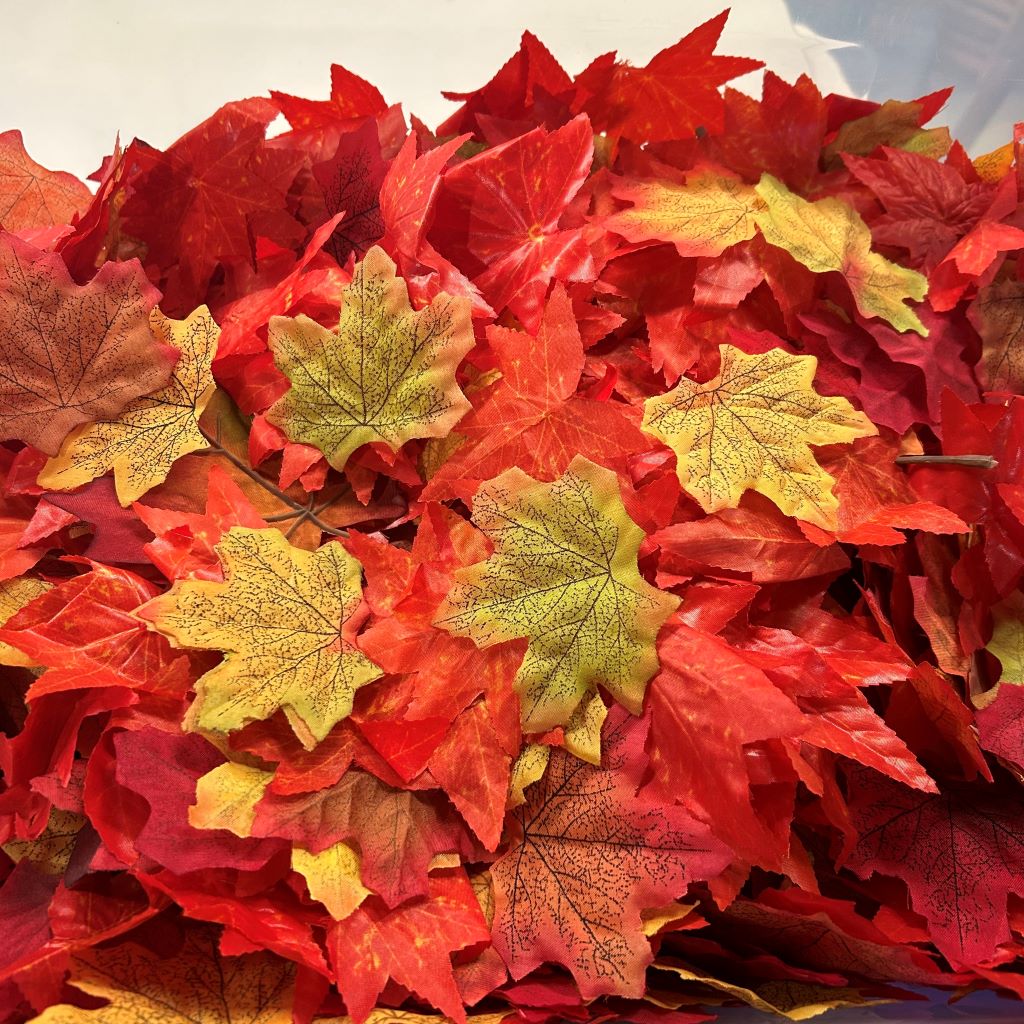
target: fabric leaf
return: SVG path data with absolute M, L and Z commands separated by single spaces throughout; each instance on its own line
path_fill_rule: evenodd
M 616 475 L 578 456 L 554 483 L 538 483 L 516 468 L 485 484 L 475 496 L 473 520 L 497 546 L 494 554 L 486 561 L 454 573 L 455 584 L 439 610 L 435 622 L 456 635 L 469 636 L 481 647 L 525 636 L 531 641 L 517 678 L 525 731 L 537 731 L 567 722 L 581 699 L 599 683 L 634 713 L 639 712 L 646 683 L 658 665 L 653 643 L 658 629 L 678 603 L 676 598 L 654 589 L 639 575 L 635 559 L 644 535 L 625 512 Z
M 771 175 L 765 174 L 755 189 L 765 206 L 754 212 L 754 219 L 769 244 L 783 248 L 814 273 L 839 272 L 845 278 L 860 313 L 866 317 L 879 316 L 900 331 L 912 330 L 926 336 L 928 331 L 906 302 L 909 298 L 921 302 L 927 289 L 927 279 L 917 272 L 900 266 L 871 251 L 871 231 L 853 207 L 840 199 L 829 197 L 812 202 L 802 199 Z
M 331 542 L 312 553 L 294 547 L 276 530 L 233 527 L 216 546 L 225 572 L 225 582 L 181 581 L 140 609 L 139 615 L 176 645 L 225 651 L 225 659 L 196 683 L 197 697 L 186 721 L 188 727 L 226 733 L 242 727 L 249 720 L 267 718 L 282 708 L 303 745 L 311 750 L 351 709 L 355 691 L 382 673 L 352 645 L 348 623 L 360 605 L 360 564 L 339 544 Z
M 873 424 L 844 398 L 820 396 L 812 389 L 817 360 L 810 356 L 794 356 L 778 348 L 750 356 L 730 345 L 720 345 L 720 374 L 703 385 L 683 377 L 672 391 L 646 400 L 644 428 L 676 451 L 679 482 L 709 512 L 737 506 L 744 491 L 754 489 L 772 500 L 784 513 L 828 529 L 835 529 L 838 503 L 832 492 L 833 479 L 817 464 L 809 446 L 848 442 L 877 433 Z
M 71 490 L 113 469 L 118 499 L 124 507 L 164 480 L 177 458 L 208 446 L 198 422 L 216 387 L 210 369 L 216 350 L 219 329 L 206 307 L 200 307 L 183 321 L 170 320 L 155 310 L 149 318 L 156 338 L 180 353 L 169 385 L 126 406 L 116 418 L 79 426 L 64 442 L 58 455 L 48 461 L 37 479 L 40 486 L 53 490 Z
M 158 297 L 137 262 L 107 262 L 87 285 L 75 285 L 59 255 L 43 252 L 6 232 L 0 234 L 0 437 L 21 439 L 54 456 L 70 430 L 93 419 L 114 418 L 131 401 L 165 386 L 170 378 L 175 353 L 159 343 L 150 330 L 148 317 Z
M 558 963 L 572 972 L 584 1000 L 604 994 L 642 996 L 645 966 L 653 959 L 642 929 L 641 912 L 682 895 L 689 879 L 714 877 L 730 858 L 727 850 L 682 810 L 636 793 L 645 765 L 641 752 L 646 728 L 642 720 L 631 719 L 618 709 L 609 714 L 603 739 L 603 765 L 596 768 L 562 751 L 552 750 L 544 777 L 527 790 L 526 803 L 515 811 L 516 832 L 506 853 L 491 868 L 495 891 L 494 943 L 516 979 L 545 962 Z
M 268 953 L 222 958 L 211 932 L 190 933 L 181 951 L 164 959 L 131 941 L 114 947 L 86 950 L 73 955 L 70 982 L 76 989 L 109 1001 L 97 1010 L 64 1004 L 49 1006 L 32 1024 L 190 1024 L 221 1024 L 228 1019 L 235 1024 L 290 1024 L 295 965 Z
M 455 370 L 474 342 L 467 299 L 441 294 L 426 308 L 415 312 L 409 304 L 407 288 L 387 254 L 375 245 L 357 266 L 351 284 L 345 289 L 338 332 L 331 332 L 306 316 L 271 318 L 269 341 L 277 365 L 291 380 L 291 389 L 268 409 L 267 418 L 285 432 L 292 441 L 310 444 L 322 451 L 331 465 L 340 470 L 357 447 L 380 440 L 396 451 L 411 437 L 444 437 L 470 407 L 455 381 Z
M 753 188 L 730 176 L 707 168 L 688 174 L 685 186 L 663 181 L 625 182 L 612 189 L 616 198 L 630 200 L 633 206 L 608 218 L 603 225 L 633 242 L 656 240 L 673 243 L 680 255 L 686 257 L 717 257 L 730 246 L 753 237 L 757 229 L 753 212 L 763 204 Z

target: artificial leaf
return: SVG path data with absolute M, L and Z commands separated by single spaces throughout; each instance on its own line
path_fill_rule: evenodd
M 722 640 L 675 622 L 666 627 L 658 650 L 662 668 L 650 685 L 651 735 L 648 750 L 659 786 L 695 811 L 716 836 L 750 861 L 773 864 L 782 852 L 754 806 L 744 747 L 759 740 L 784 737 L 796 738 L 809 727 L 798 705 L 772 682 L 765 673 Z
M 10 619 L 26 605 L 51 589 L 51 585 L 42 580 L 28 576 L 22 576 L 0 581 L 0 627 L 5 626 Z M 33 658 L 6 642 L 0 640 L 0 664 L 30 666 L 34 664 Z
M 553 751 L 542 780 L 529 788 L 525 804 L 514 812 L 517 829 L 508 851 L 490 868 L 495 888 L 495 915 L 493 941 L 516 979 L 548 960 L 571 970 L 584 999 L 608 993 L 633 997 L 643 992 L 643 968 L 653 960 L 642 926 L 641 912 L 681 895 L 689 879 L 714 877 L 728 861 L 728 851 L 681 809 L 665 805 L 637 792 L 645 763 L 638 755 L 646 729 L 644 723 L 615 710 L 607 719 L 601 768 L 591 766 L 562 751 Z
M 819 396 L 812 388 L 817 362 L 814 357 L 792 355 L 778 348 L 750 356 L 730 345 L 721 345 L 719 375 L 702 385 L 684 377 L 671 392 L 646 400 L 644 428 L 676 451 L 679 482 L 709 512 L 737 506 L 744 491 L 754 489 L 774 501 L 783 512 L 825 528 L 835 528 L 838 503 L 831 490 L 832 478 L 817 464 L 809 446 L 845 442 L 875 433 L 875 427 L 844 398 Z
M 129 1024 L 138 1020 L 158 1024 L 218 1024 L 226 1020 L 243 1024 L 290 1024 L 295 966 L 267 952 L 237 957 L 221 957 L 211 932 L 189 932 L 182 947 L 172 956 L 162 957 L 130 941 L 111 948 L 80 951 L 72 959 L 71 983 L 81 991 L 107 1001 L 96 1010 L 65 1004 L 50 1006 L 34 1019 L 34 1024 Z
M 175 654 L 163 638 L 148 632 L 133 613 L 156 593 L 156 588 L 133 572 L 91 562 L 87 571 L 51 586 L 42 585 L 38 596 L 3 623 L 2 640 L 22 654 L 31 664 L 47 667 L 45 672 L 33 683 L 32 695 L 113 686 L 118 686 L 156 693 L 181 694 L 189 688 L 189 670 L 187 658 Z
M 524 636 L 530 641 L 517 681 L 527 732 L 566 723 L 583 697 L 600 683 L 633 713 L 640 712 L 646 682 L 658 667 L 653 643 L 659 628 L 678 600 L 651 587 L 638 572 L 635 559 L 644 534 L 626 514 L 615 475 L 577 455 L 561 478 L 549 484 L 537 482 L 515 468 L 482 486 L 474 500 L 473 519 L 495 544 L 496 551 L 488 560 L 455 573 L 456 584 L 437 613 L 436 624 L 485 646 Z
M 604 225 L 632 242 L 655 240 L 673 243 L 682 257 L 718 257 L 731 246 L 753 237 L 757 229 L 754 213 L 763 203 L 753 188 L 732 177 L 708 168 L 688 173 L 684 186 L 665 181 L 642 181 L 623 183 L 612 189 L 616 198 L 630 200 L 634 206 L 611 216 Z
M 377 123 L 369 118 L 362 128 L 342 135 L 334 154 L 329 160 L 313 165 L 313 174 L 322 190 L 327 211 L 330 215 L 345 214 L 337 224 L 323 247 L 343 266 L 352 252 L 360 257 L 383 235 L 384 225 L 380 211 L 379 193 L 387 167 L 381 157 Z
M 289 839 L 316 855 L 340 841 L 351 841 L 359 848 L 362 881 L 391 907 L 428 893 L 427 871 L 436 855 L 465 852 L 469 848 L 468 837 L 447 803 L 439 794 L 393 788 L 365 771 L 350 768 L 337 783 L 310 793 L 278 794 L 270 790 L 258 804 L 252 829 L 255 836 L 274 836 Z
M 278 531 L 232 527 L 216 546 L 225 572 L 225 582 L 178 581 L 169 593 L 151 601 L 138 613 L 176 645 L 225 651 L 225 659 L 197 683 L 197 697 L 187 720 L 191 727 L 229 733 L 249 720 L 266 718 L 281 708 L 307 749 L 324 739 L 334 725 L 349 714 L 356 689 L 378 678 L 381 672 L 352 645 L 350 621 L 360 605 L 360 566 L 339 544 L 329 543 L 313 553 L 292 547 Z
M 537 330 L 543 299 L 551 281 L 581 280 L 593 276 L 591 253 L 580 228 L 560 228 L 562 215 L 583 184 L 593 157 L 593 134 L 587 118 L 578 117 L 551 133 L 540 127 L 455 166 L 444 175 L 436 206 L 435 227 L 427 236 L 474 281 L 496 312 L 507 306 L 531 332 Z M 495 194 L 503 197 L 497 204 L 490 199 Z
M 464 873 L 454 872 L 431 877 L 428 898 L 412 901 L 390 911 L 369 902 L 329 928 L 328 943 L 339 986 L 355 1023 L 369 1018 L 375 1002 L 389 977 L 412 991 L 460 1024 L 466 1024 L 465 1010 L 452 973 L 450 953 L 487 940 L 489 933 L 475 895 Z
M 1018 800 L 995 792 L 970 792 L 953 788 L 941 794 L 923 794 L 894 783 L 867 769 L 853 768 L 847 773 L 851 776 L 850 813 L 860 837 L 848 863 L 865 878 L 873 871 L 902 878 L 910 890 L 911 906 L 927 919 L 930 934 L 938 949 L 956 965 L 974 963 L 991 957 L 999 945 L 1010 938 L 1006 904 L 1009 894 L 1024 895 L 1024 809 Z
M 90 420 L 115 417 L 129 402 L 168 384 L 175 356 L 150 333 L 148 316 L 158 297 L 137 262 L 108 262 L 86 286 L 74 283 L 59 256 L 38 250 L 13 235 L 0 232 L 0 358 L 0 437 L 21 439 L 54 456 L 70 430 Z
M 568 294 L 556 284 L 545 307 L 536 337 L 501 327 L 488 328 L 488 343 L 497 357 L 502 376 L 474 410 L 457 425 L 457 432 L 466 439 L 441 464 L 420 496 L 429 501 L 456 495 L 468 501 L 481 483 L 515 466 L 538 480 L 552 480 L 561 475 L 578 454 L 625 475 L 628 455 L 641 450 L 647 443 L 628 407 L 615 401 L 595 401 L 576 394 L 584 366 L 583 344 Z
M 21 132 L 16 129 L 0 133 L 0 225 L 10 233 L 68 224 L 76 214 L 82 213 L 92 198 L 88 188 L 70 173 L 49 171 L 31 158 L 25 150 Z
M 411 437 L 444 437 L 470 407 L 455 382 L 455 370 L 474 342 L 466 300 L 446 295 L 437 296 L 425 310 L 413 311 L 404 281 L 395 274 L 395 265 L 380 247 L 373 247 L 356 269 L 351 284 L 345 289 L 338 332 L 329 331 L 307 317 L 271 319 L 269 342 L 276 362 L 291 382 L 291 389 L 268 410 L 268 420 L 282 428 L 291 440 L 314 445 L 339 470 L 358 447 L 373 441 L 383 442 L 396 452 Z
M 814 273 L 839 272 L 848 284 L 859 312 L 866 317 L 878 316 L 900 331 L 913 330 L 926 335 L 927 330 L 913 310 L 905 304 L 908 299 L 921 302 L 927 289 L 927 281 L 922 275 L 893 263 L 871 250 L 871 232 L 854 208 L 841 200 L 831 197 L 810 202 L 799 197 L 770 175 L 764 175 L 755 190 L 765 205 L 754 212 L 754 219 L 768 243 L 784 249 Z
M 171 321 L 155 310 L 149 318 L 155 337 L 179 354 L 169 385 L 128 404 L 114 419 L 101 419 L 77 428 L 66 438 L 57 456 L 49 460 L 38 477 L 39 486 L 54 490 L 70 490 L 113 470 L 118 500 L 126 506 L 165 479 L 176 459 L 207 446 L 207 440 L 199 429 L 199 421 L 216 388 L 209 369 L 217 348 L 218 328 L 205 306 L 199 308 L 183 321 Z
M 266 143 L 265 131 L 278 112 L 266 99 L 250 99 L 227 104 L 164 151 L 147 151 L 121 211 L 125 232 L 146 243 L 147 263 L 155 265 L 167 278 L 164 310 L 173 315 L 186 313 L 204 301 L 207 283 L 219 262 L 233 259 L 252 260 L 250 225 L 258 216 L 276 218 L 287 236 L 296 224 L 283 208 L 283 199 L 303 158 L 293 151 Z
M 306 879 L 310 896 L 324 904 L 334 920 L 339 921 L 349 917 L 371 892 L 360 881 L 359 856 L 349 843 L 338 842 L 318 853 L 312 853 L 297 846 L 293 848 L 291 859 L 292 868 Z
M 988 389 L 999 392 L 1008 391 L 1019 393 L 1024 388 L 1024 283 L 1013 278 L 992 283 L 980 289 L 969 310 L 969 317 L 983 339 L 983 352 L 979 367 L 981 380 Z
M 722 128 L 723 106 L 718 87 L 730 79 L 761 67 L 760 62 L 746 58 L 715 56 L 713 52 L 726 21 L 728 11 L 724 11 L 694 30 L 678 42 L 655 55 L 644 68 L 635 68 L 625 62 L 614 62 L 615 53 L 600 57 L 577 77 L 576 83 L 584 98 L 583 108 L 591 115 L 595 129 L 615 137 L 626 137 L 639 144 L 686 137 L 700 131 L 713 134 Z
M 242 763 L 224 762 L 200 777 L 196 784 L 196 803 L 189 808 L 189 823 L 196 829 L 225 829 L 242 838 L 250 837 L 255 811 L 255 805 L 262 797 L 272 777 L 268 772 Z

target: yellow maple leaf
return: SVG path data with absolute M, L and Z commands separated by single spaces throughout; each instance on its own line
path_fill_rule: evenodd
M 250 837 L 255 814 L 255 808 L 273 777 L 272 773 L 245 764 L 226 762 L 217 766 L 199 778 L 196 785 L 196 803 L 189 808 L 189 823 L 194 829 L 225 829 L 242 838 Z
M 68 865 L 79 835 L 87 820 L 84 815 L 77 812 L 52 807 L 45 827 L 41 834 L 32 839 L 13 839 L 4 843 L 0 847 L 15 862 L 27 860 L 44 873 L 52 875 L 63 875 Z
M 656 971 L 670 972 L 683 980 L 701 984 L 722 993 L 723 997 L 737 999 L 773 1017 L 783 1017 L 791 1021 L 804 1021 L 820 1015 L 830 1010 L 850 1006 L 866 1006 L 890 1001 L 864 996 L 854 987 L 837 987 L 788 979 L 771 979 L 759 982 L 755 988 L 749 988 L 717 978 L 709 974 L 696 972 L 682 964 L 663 959 L 652 964 Z
M 38 477 L 38 485 L 51 490 L 73 489 L 113 470 L 118 501 L 126 507 L 153 487 L 163 482 L 178 458 L 209 446 L 199 427 L 199 420 L 216 388 L 210 369 L 220 332 L 207 307 L 201 306 L 182 321 L 168 319 L 155 309 L 150 316 L 150 327 L 158 339 L 181 353 L 169 383 L 160 390 L 129 403 L 117 418 L 81 425 L 66 438 L 56 456 L 48 460 Z
M 314 854 L 300 847 L 293 847 L 291 861 L 292 869 L 305 878 L 310 896 L 324 905 L 335 920 L 342 920 L 355 911 L 371 891 L 361 883 L 359 855 L 351 845 L 343 841 L 337 843 L 318 853 Z
M 919 273 L 892 262 L 872 251 L 870 230 L 853 207 L 838 198 L 828 197 L 812 202 L 799 197 L 771 175 L 765 173 L 754 190 L 765 204 L 752 214 L 765 239 L 772 245 L 785 250 L 814 273 L 838 272 L 845 278 L 860 314 L 868 317 L 879 316 L 901 332 L 911 330 L 925 336 L 928 332 L 913 310 L 905 304 L 907 299 L 922 300 L 927 290 L 927 279 Z
M 216 547 L 225 573 L 225 582 L 177 581 L 169 592 L 153 599 L 136 613 L 175 645 L 224 651 L 225 659 L 196 683 L 196 699 L 185 719 L 186 728 L 226 733 L 283 709 L 302 744 L 310 750 L 351 710 L 355 691 L 383 673 L 351 644 L 346 624 L 361 605 L 360 564 L 335 541 L 311 552 L 293 547 L 277 530 L 232 527 Z
M 69 983 L 81 991 L 110 1001 L 105 1005 L 91 1010 L 63 1003 L 46 1008 L 31 1024 L 220 1024 L 291 1024 L 295 965 L 269 952 L 226 957 L 219 953 L 214 930 L 198 929 L 187 932 L 184 946 L 171 957 L 164 958 L 130 941 L 112 947 L 87 949 L 72 954 Z
M 441 293 L 425 309 L 413 311 L 404 280 L 396 276 L 395 263 L 376 245 L 367 252 L 344 292 L 337 332 L 328 330 L 307 316 L 270 318 L 269 342 L 276 364 L 291 381 L 291 389 L 268 409 L 267 417 L 292 440 L 316 446 L 334 468 L 341 470 L 352 453 L 367 442 L 383 442 L 396 451 L 411 438 L 444 437 L 471 407 L 455 381 L 456 368 L 474 343 L 469 300 Z
M 706 168 L 689 173 L 685 185 L 662 181 L 639 181 L 620 184 L 612 192 L 617 198 L 631 200 L 634 205 L 607 218 L 605 226 L 633 242 L 657 240 L 673 243 L 682 257 L 718 256 L 730 246 L 753 237 L 756 231 L 754 211 L 764 204 L 752 187 L 733 177 Z
M 646 400 L 643 429 L 676 451 L 679 483 L 709 512 L 737 506 L 745 490 L 754 489 L 772 500 L 785 513 L 828 529 L 835 529 L 838 503 L 832 492 L 833 478 L 818 465 L 809 446 L 843 443 L 878 432 L 872 423 L 844 398 L 819 396 L 812 388 L 817 362 L 813 356 L 794 356 L 779 348 L 749 356 L 733 346 L 722 344 L 719 376 L 702 385 L 683 377 L 669 393 Z
M 515 468 L 482 485 L 474 498 L 473 520 L 496 545 L 492 557 L 455 573 L 455 581 L 434 622 L 456 635 L 467 636 L 483 647 L 519 637 L 530 642 L 516 681 L 526 731 L 540 731 L 568 722 L 582 699 L 600 684 L 633 713 L 640 712 L 646 684 L 658 667 L 654 641 L 661 625 L 678 604 L 678 599 L 649 585 L 638 572 L 637 553 L 645 534 L 626 514 L 615 474 L 577 455 L 562 476 L 550 483 L 538 482 Z
M 0 626 L 4 625 L 22 608 L 41 595 L 52 589 L 52 585 L 42 580 L 27 576 L 23 576 L 7 580 L 0 581 Z M 30 657 L 7 643 L 0 641 L 0 665 L 31 667 L 35 664 Z

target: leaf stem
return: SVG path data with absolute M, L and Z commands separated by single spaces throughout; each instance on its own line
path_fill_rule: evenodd
M 278 522 L 293 518 L 298 520 L 289 529 L 287 537 L 303 522 L 310 521 L 324 533 L 335 537 L 346 536 L 345 531 L 337 529 L 322 521 L 312 509 L 313 503 L 312 494 L 308 505 L 303 505 L 256 471 L 243 460 L 221 444 L 218 438 L 200 427 L 199 429 L 209 446 L 207 450 L 223 457 L 251 480 L 293 510 L 289 513 L 270 517 L 264 521 L 271 522 Z
M 945 465 L 984 469 L 993 469 L 998 465 L 998 461 L 991 456 L 983 455 L 924 455 L 904 454 L 896 457 L 895 463 L 899 465 Z

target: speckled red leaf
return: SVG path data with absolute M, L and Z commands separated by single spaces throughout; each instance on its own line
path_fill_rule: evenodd
M 938 795 L 921 793 L 895 783 L 866 768 L 853 767 L 847 770 L 850 814 L 860 837 L 848 864 L 864 878 L 875 872 L 900 878 L 909 886 L 912 908 L 926 918 L 933 942 L 954 965 L 968 965 L 990 958 L 1010 936 L 1006 901 L 1011 892 L 1024 897 L 1024 808 L 1017 797 L 990 787 L 968 789 L 952 787 Z
M 681 896 L 689 880 L 715 877 L 729 861 L 729 851 L 683 810 L 638 790 L 647 764 L 642 751 L 647 725 L 616 707 L 608 715 L 602 741 L 602 767 L 594 767 L 561 750 L 552 750 L 544 777 L 527 790 L 527 802 L 514 812 L 513 832 L 507 849 L 491 868 L 495 891 L 494 943 L 516 980 L 548 961 L 570 970 L 585 1000 L 604 994 L 639 996 L 644 990 L 644 968 L 654 959 L 641 927 L 641 912 Z
M 23 232 L 27 229 L 42 229 L 69 224 L 74 216 L 83 212 L 91 200 L 90 190 L 72 174 L 49 171 L 31 158 L 25 149 L 21 132 L 16 129 L 0 133 L 0 226 L 11 232 Z
M 175 360 L 174 350 L 160 344 L 149 328 L 149 314 L 159 297 L 136 262 L 106 263 L 87 285 L 74 284 L 60 256 L 41 251 L 7 232 L 0 232 L 0 437 L 20 439 L 54 456 L 71 429 L 95 419 L 113 419 L 132 400 L 163 387 L 169 380 Z
M 252 835 L 288 838 L 317 853 L 339 841 L 351 839 L 359 844 L 363 881 L 391 907 L 428 892 L 427 868 L 436 853 L 472 853 L 472 842 L 441 794 L 395 789 L 362 770 L 350 769 L 336 785 L 310 794 L 280 795 L 269 792 L 257 806 Z

